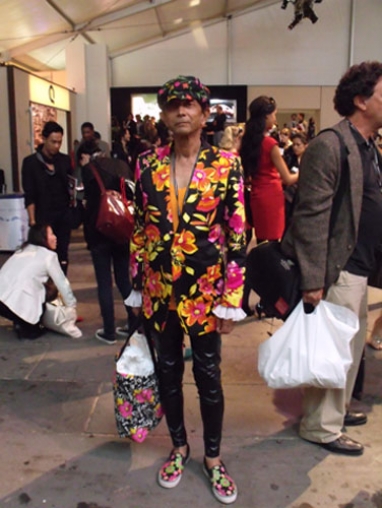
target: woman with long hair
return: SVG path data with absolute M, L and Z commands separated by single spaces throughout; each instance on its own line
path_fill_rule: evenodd
M 285 225 L 285 204 L 283 188 L 283 184 L 287 186 L 296 183 L 298 178 L 298 174 L 291 174 L 282 156 L 277 141 L 268 133 L 276 123 L 276 104 L 274 100 L 266 96 L 260 96 L 253 100 L 249 107 L 250 117 L 247 121 L 240 151 L 246 185 L 250 190 L 250 208 L 252 216 L 248 221 L 254 225 L 257 243 L 267 240 L 281 240 Z M 246 284 L 243 300 L 243 310 L 249 315 L 254 314 L 248 305 L 250 288 Z
M 46 299 L 46 284 L 50 278 L 59 292 L 66 306 L 71 307 L 76 307 L 76 300 L 71 289 L 69 282 L 61 268 L 56 251 L 57 239 L 49 225 L 45 224 L 37 224 L 30 227 L 27 242 L 8 259 L 0 270 L 0 315 L 14 322 L 14 329 L 20 339 L 36 339 L 45 331 L 40 324 Z

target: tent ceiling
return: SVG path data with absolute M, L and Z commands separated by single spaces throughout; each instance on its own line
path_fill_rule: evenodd
M 65 69 L 65 48 L 77 37 L 82 37 L 88 43 L 102 43 L 107 45 L 110 57 L 112 58 L 164 39 L 225 18 L 230 15 L 234 16 L 250 9 L 262 8 L 279 2 L 279 0 L 1 0 L 0 5 L 0 62 L 14 62 L 24 66 L 33 71 L 56 70 Z

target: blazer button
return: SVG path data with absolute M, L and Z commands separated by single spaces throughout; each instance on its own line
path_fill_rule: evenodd
M 337 264 L 336 267 L 337 269 L 341 269 L 341 265 L 339 264 Z
M 351 244 L 350 243 L 347 247 L 348 250 L 352 250 L 352 248 L 353 248 Z

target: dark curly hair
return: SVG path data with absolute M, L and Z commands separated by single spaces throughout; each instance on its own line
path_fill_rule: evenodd
M 250 118 L 247 120 L 244 134 L 242 140 L 240 154 L 245 176 L 247 178 L 254 175 L 257 171 L 260 158 L 262 142 L 266 125 L 266 116 L 272 113 L 276 110 L 276 103 L 272 98 L 265 96 L 259 96 L 251 102 L 249 108 Z
M 334 107 L 339 114 L 346 117 L 350 116 L 355 112 L 356 108 L 354 102 L 354 98 L 357 96 L 368 98 L 373 95 L 375 86 L 382 76 L 382 63 L 377 61 L 368 61 L 351 66 L 342 77 L 337 87 L 334 98 Z

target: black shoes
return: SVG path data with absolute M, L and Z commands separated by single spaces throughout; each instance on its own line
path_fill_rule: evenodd
M 363 454 L 364 449 L 363 445 L 352 439 L 344 434 L 343 433 L 340 437 L 333 441 L 328 443 L 319 443 L 315 442 L 313 443 L 321 447 L 330 452 L 335 453 L 352 456 L 358 456 Z
M 365 413 L 361 412 L 353 412 L 347 411 L 345 416 L 344 419 L 344 426 L 346 427 L 363 425 L 367 423 L 367 416 Z

